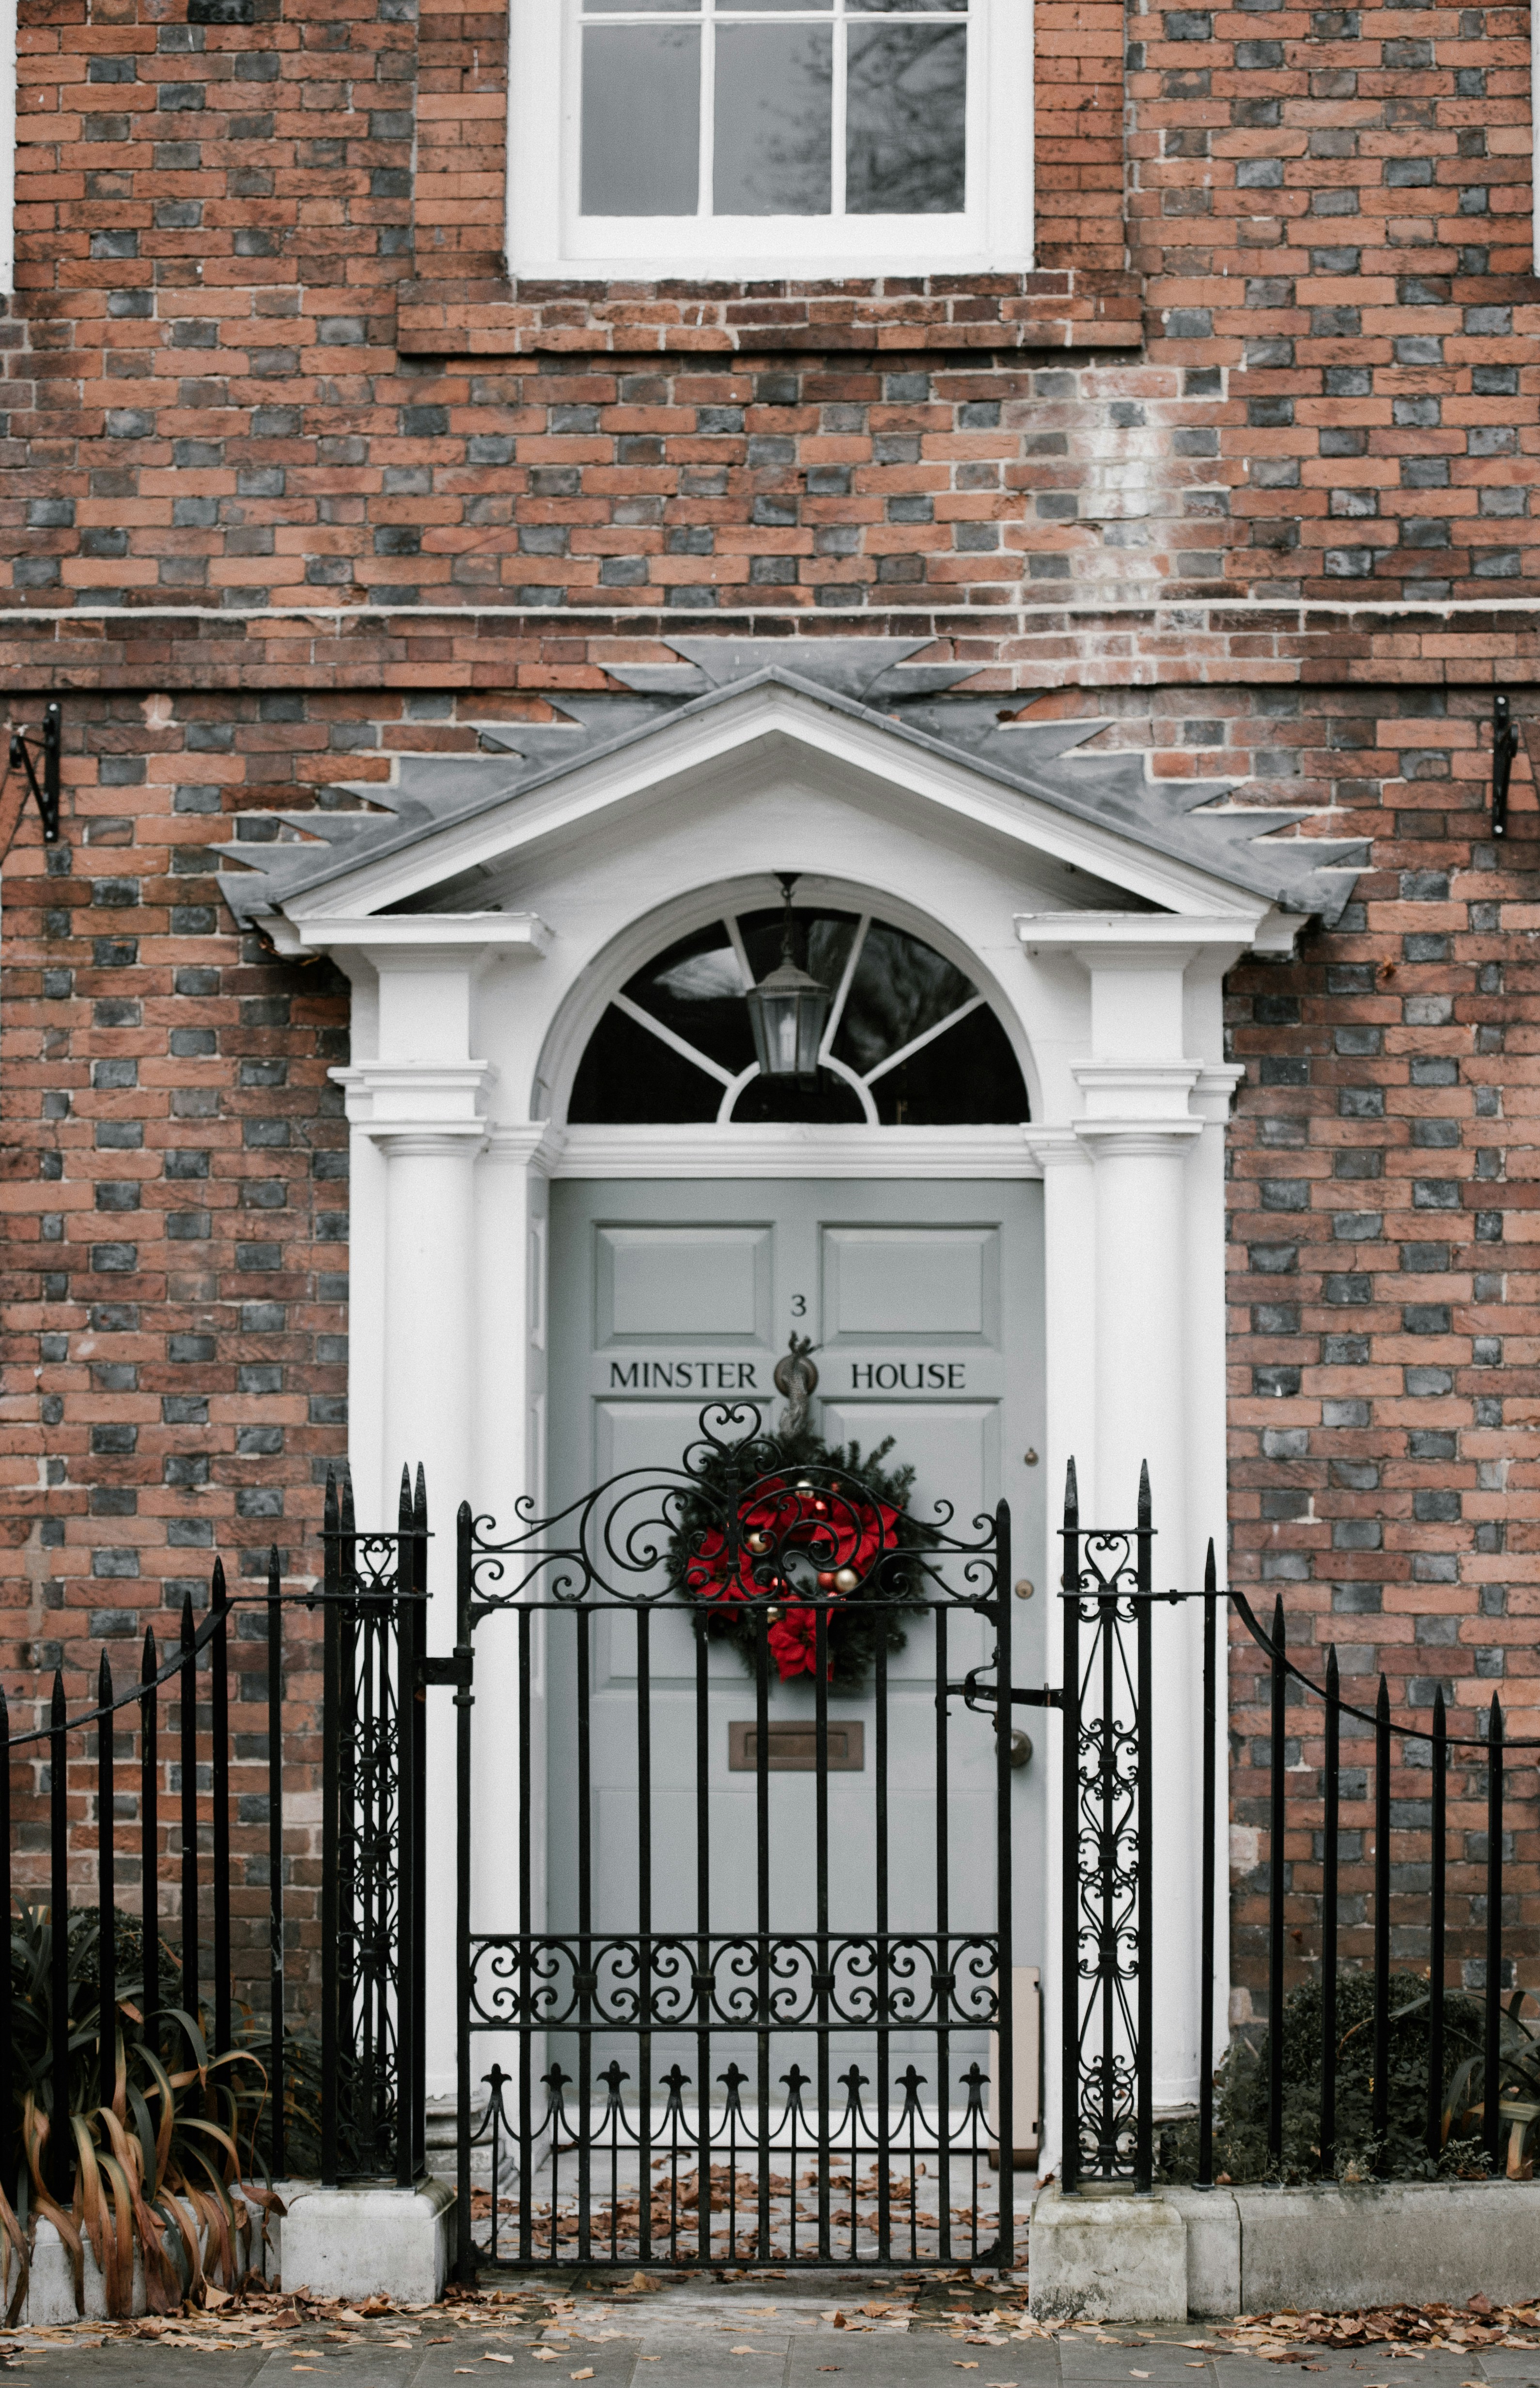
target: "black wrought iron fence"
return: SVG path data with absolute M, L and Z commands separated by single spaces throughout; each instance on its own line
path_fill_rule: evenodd
M 1216 1933 L 1231 1920 L 1217 1882 L 1223 1616 L 1231 1607 L 1264 1660 L 1266 1796 L 1255 1811 L 1266 1854 L 1253 1876 L 1265 1897 L 1266 2039 L 1248 2104 L 1258 2169 L 1334 2175 L 1358 2158 L 1370 2171 L 1497 2168 L 1507 2131 L 1513 2171 L 1540 2121 L 1540 2042 L 1522 2023 L 1515 1962 L 1534 1950 L 1534 1927 L 1504 1906 L 1505 1838 L 1521 1809 L 1534 1822 L 1534 1782 L 1519 1791 L 1510 1761 L 1540 1751 L 1540 1740 L 1510 1737 L 1500 1701 L 1455 1713 L 1437 1689 L 1428 1726 L 1395 1718 L 1382 1673 L 1372 1709 L 1344 1696 L 1336 1650 L 1327 1648 L 1320 1681 L 1293 1658 L 1281 1597 L 1266 1630 L 1243 1592 L 1218 1587 L 1212 1543 L 1201 1588 L 1156 1587 L 1151 1486 L 1142 1471 L 1135 1525 L 1113 1530 L 1082 1527 L 1072 1462 L 1063 1514 L 1062 2083 L 1064 2188 L 1099 2179 L 1151 2187 L 1159 2160 L 1152 2072 L 1154 1952 L 1157 1929 L 1153 1902 L 1154 1754 L 1163 1726 L 1152 1698 L 1152 1661 L 1163 1607 L 1203 1603 L 1197 2100 L 1190 2128 L 1196 2185 L 1216 2182 Z M 1239 1734 L 1244 1704 L 1231 1700 L 1228 1722 Z M 1248 1894 L 1243 1886 L 1235 1911 L 1243 1936 Z
M 328 2181 L 391 2174 L 407 2184 L 423 2170 L 423 1743 L 419 1717 L 426 1605 L 426 1502 L 421 1469 L 413 1491 L 404 1473 L 397 1531 L 359 1531 L 349 1485 L 328 1480 L 322 1582 L 285 1592 L 274 1551 L 262 1590 L 232 1589 L 217 1558 L 203 1615 L 184 1597 L 178 1637 L 169 1651 L 146 1630 L 136 1680 L 120 1688 L 104 1648 L 91 1708 L 70 1709 L 61 1670 L 33 1694 L 0 1689 L 0 1893 L 11 1933 L 7 2000 L 0 1999 L 0 2190 L 12 2203 L 28 2165 L 21 2116 L 30 2111 L 43 2188 L 67 2204 L 81 2147 L 70 2112 L 113 2106 L 125 2026 L 155 2058 L 175 2040 L 221 2057 L 238 2048 L 259 2055 L 268 2084 L 247 2154 L 282 2176 L 295 2155 L 284 2084 L 297 2063 L 316 2086 L 313 2144 L 302 2153 Z M 288 1984 L 294 1879 L 309 1854 L 291 1846 L 284 1805 L 296 1768 L 314 1770 L 307 1737 L 285 1741 L 285 1664 L 297 1648 L 286 1613 L 322 1608 L 323 1722 L 319 1983 Z M 232 1728 L 232 1647 L 241 1611 L 263 1618 L 265 1737 Z M 95 2089 L 78 2078 L 82 2014 L 95 2015 Z M 23 1698 L 44 1720 L 14 1731 L 11 1709 Z M 235 1706 L 248 1729 L 251 1707 L 236 1684 Z M 302 2064 L 307 2040 L 320 2060 Z

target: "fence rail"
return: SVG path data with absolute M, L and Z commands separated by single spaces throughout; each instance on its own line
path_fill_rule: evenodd
M 1218 1587 L 1212 1543 L 1201 1589 L 1155 1587 L 1152 1495 L 1143 1471 L 1134 1527 L 1107 1530 L 1081 1526 L 1073 1461 L 1069 1466 L 1063 1524 L 1063 2144 L 1061 2178 L 1067 2191 L 1090 2179 L 1151 2186 L 1156 2161 L 1153 2080 L 1153 1759 L 1160 1727 L 1150 1690 L 1158 1611 L 1203 1603 L 1197 2185 L 1215 2184 L 1215 1978 L 1220 1731 L 1219 1617 L 1231 1607 L 1266 1663 L 1267 2154 L 1274 2168 L 1285 2160 L 1286 2021 L 1291 1933 L 1296 1937 L 1295 1974 L 1320 1986 L 1314 2169 L 1330 2179 L 1341 2162 L 1342 1979 L 1366 1957 L 1371 1980 L 1370 2158 L 1385 2171 L 1392 2115 L 1392 2032 L 1423 2000 L 1393 2007 L 1395 1940 L 1407 1940 L 1426 1978 L 1427 2039 L 1420 2154 L 1436 2166 L 1450 2139 L 1477 2120 L 1486 2166 L 1498 2164 L 1505 2125 L 1523 2135 L 1540 2122 L 1540 2042 L 1529 2059 L 1515 2011 L 1505 2047 L 1504 1830 L 1515 1801 L 1504 1767 L 1515 1754 L 1540 1751 L 1540 1739 L 1511 1737 L 1496 1695 L 1474 1734 L 1453 1733 L 1442 1687 L 1428 1727 L 1395 1719 L 1382 1673 L 1372 1710 L 1344 1697 L 1336 1648 L 1328 1648 L 1321 1683 L 1291 1658 L 1281 1597 L 1266 1630 L 1243 1592 Z M 1484 1848 L 1460 1865 L 1471 1921 L 1458 1929 L 1450 1921 L 1450 1774 L 1462 1751 L 1479 1760 L 1466 1792 L 1484 1811 Z M 1479 1968 L 1481 2021 L 1477 2049 L 1450 2082 L 1450 1962 Z M 1396 1744 L 1403 1763 L 1429 1775 L 1426 1824 L 1393 1787 Z M 1344 1722 L 1373 1740 L 1362 1794 L 1344 1760 Z M 1358 1904 L 1366 1839 L 1373 1859 L 1362 1897 L 1369 1927 L 1344 1927 L 1344 1878 Z M 1396 1835 L 1426 1838 L 1426 1870 L 1392 1863 Z M 1319 1708 L 1321 1765 L 1306 1768 L 1300 1721 Z M 1344 1802 L 1364 1811 L 1362 1823 L 1344 1823 Z
M 397 1530 L 387 1534 L 356 1528 L 350 1484 L 328 1479 L 322 1581 L 285 1592 L 274 1550 L 263 1591 L 232 1590 L 217 1558 L 203 1618 L 185 1595 L 176 1642 L 167 1653 L 146 1629 L 136 1682 L 119 1690 L 108 1651 L 100 1652 L 95 1705 L 70 1711 L 60 1669 L 31 1702 L 47 1720 L 17 1732 L 0 1686 L 0 1890 L 7 1920 L 31 1899 L 48 1931 L 44 2177 L 51 2194 L 68 2207 L 76 2159 L 70 2101 L 71 1973 L 82 1930 L 94 1933 L 92 1989 L 103 2018 L 119 2011 L 120 1889 L 134 1886 L 142 1947 L 134 1992 L 148 2036 L 170 2012 L 191 2018 L 215 2055 L 234 2045 L 238 2001 L 248 2040 L 265 1998 L 271 2081 L 259 2153 L 276 2178 L 289 2163 L 283 2068 L 292 2037 L 286 1974 L 284 1669 L 286 1611 L 321 1608 L 323 1685 L 320 2155 L 324 2180 L 390 2174 L 408 2184 L 423 2170 L 423 1738 L 418 1720 L 425 1633 L 427 1505 L 421 1468 L 413 1490 L 404 1472 Z M 249 1610 L 265 1611 L 266 1751 L 240 1750 L 231 1725 L 231 1620 Z M 16 2017 L 8 2005 L 0 2033 L 0 2190 L 14 2202 L 19 2162 Z M 37 1788 L 46 1803 L 46 1864 L 33 1870 L 17 1849 L 17 1761 L 38 1765 Z M 238 1975 L 233 1921 L 259 1878 L 265 1821 L 267 1965 Z M 99 2032 L 99 2101 L 112 2105 L 118 2058 L 116 2032 Z M 169 1947 L 161 1911 L 169 1857 L 178 1893 L 180 1932 Z M 94 1860 L 95 1909 L 70 1906 L 82 1856 Z M 81 1760 L 95 1796 L 94 1831 L 79 1831 Z M 136 1782 L 137 1818 L 120 1818 L 118 1800 Z M 237 1876 L 232 1830 L 250 1862 Z

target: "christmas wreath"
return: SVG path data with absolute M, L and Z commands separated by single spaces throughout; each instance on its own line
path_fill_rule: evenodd
M 753 1674 L 763 1638 L 782 1682 L 816 1674 L 817 1615 L 825 1612 L 827 1680 L 838 1690 L 862 1689 L 879 1648 L 894 1653 L 904 1646 L 903 1617 L 925 1603 L 924 1570 L 918 1557 L 933 1538 L 907 1510 L 915 1468 L 884 1469 L 891 1437 L 864 1458 L 858 1443 L 831 1447 L 808 1429 L 783 1429 L 732 1449 L 717 1446 L 698 1469 L 698 1488 L 685 1500 L 671 1553 L 675 1581 L 702 1606 L 707 1633 L 731 1642 Z

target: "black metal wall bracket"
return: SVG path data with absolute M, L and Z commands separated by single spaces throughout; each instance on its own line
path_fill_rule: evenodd
M 61 709 L 57 701 L 50 701 L 44 707 L 41 738 L 31 738 L 24 724 L 11 731 L 8 758 L 10 768 L 23 768 L 40 815 L 45 845 L 58 842 L 59 828 L 61 735 Z M 42 757 L 43 772 L 40 781 L 33 756 Z
M 1519 734 L 1511 719 L 1509 701 L 1506 694 L 1496 693 L 1494 699 L 1492 790 L 1492 833 L 1495 838 L 1506 838 L 1508 832 L 1508 805 L 1511 768 L 1519 749 Z

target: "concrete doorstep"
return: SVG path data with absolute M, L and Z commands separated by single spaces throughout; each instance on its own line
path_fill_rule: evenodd
M 1145 2195 L 1064 2195 L 1056 2184 L 1045 2185 L 1033 2203 L 1029 2229 L 1029 2311 L 1035 2318 L 1150 2322 L 1222 2318 L 1281 2307 L 1341 2311 L 1402 2302 L 1462 2304 L 1477 2286 L 1497 2304 L 1521 2302 L 1540 2293 L 1540 2182 L 1429 2182 L 1423 2183 L 1157 2190 Z

